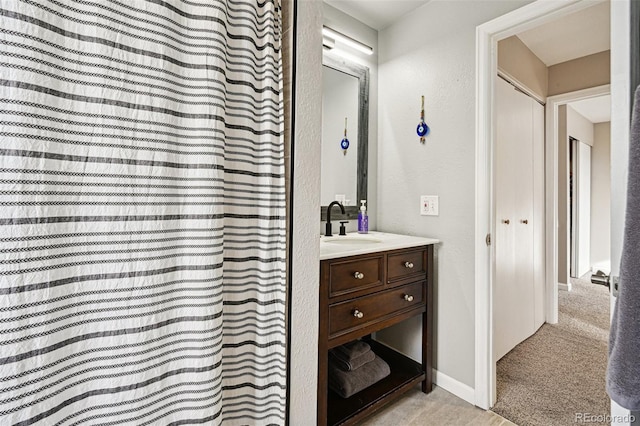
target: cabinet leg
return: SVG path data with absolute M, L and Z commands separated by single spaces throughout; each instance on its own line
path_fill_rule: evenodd
M 422 367 L 426 377 L 422 383 L 422 392 L 426 394 L 430 393 L 432 389 L 432 375 L 431 344 L 431 333 L 432 331 L 429 326 L 431 318 L 429 310 L 422 315 L 423 320 L 422 329 Z
M 425 291 L 426 301 L 426 310 L 422 316 L 422 363 L 425 374 L 425 379 L 422 383 L 422 393 L 428 393 L 432 391 L 432 377 L 433 325 L 433 290 L 434 260 L 433 245 L 430 245 L 427 250 L 426 256 L 427 269 L 428 273 L 427 278 L 427 283 Z
M 328 371 L 328 351 L 325 345 L 320 344 L 319 359 L 318 384 L 317 403 L 318 401 L 317 414 L 317 426 L 327 426 L 327 403 L 328 381 L 327 373 Z
M 425 379 L 422 383 L 422 392 L 426 394 L 430 393 L 432 390 L 432 381 L 429 379 Z

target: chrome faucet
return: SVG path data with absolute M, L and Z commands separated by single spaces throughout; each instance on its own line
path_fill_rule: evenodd
M 332 207 L 335 205 L 339 206 L 343 215 L 346 214 L 345 210 L 343 205 L 337 201 L 333 201 L 328 205 L 326 215 L 326 219 L 325 236 L 329 237 L 332 236 L 331 212 Z

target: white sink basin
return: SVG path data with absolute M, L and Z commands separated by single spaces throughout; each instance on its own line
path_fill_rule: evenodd
M 324 239 L 324 242 L 332 244 L 354 245 L 373 244 L 378 244 L 382 242 L 382 240 L 377 238 L 361 236 L 357 235 L 346 235 L 348 236 L 343 236 L 329 237 Z

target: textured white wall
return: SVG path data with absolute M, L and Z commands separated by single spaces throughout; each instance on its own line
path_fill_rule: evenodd
M 611 127 L 610 122 L 594 124 L 594 144 L 592 149 L 591 188 L 591 256 L 592 268 L 594 272 L 600 269 L 609 274 L 611 266 L 611 252 L 610 237 L 611 219 L 610 215 L 611 193 L 611 142 L 610 135 Z
M 317 365 L 319 299 L 318 294 L 319 272 L 319 247 L 318 220 L 320 201 L 320 170 L 321 110 L 322 94 L 321 90 L 322 74 L 322 4 L 320 0 L 297 1 L 297 56 L 294 152 L 292 242 L 293 263 L 291 272 L 293 282 L 291 295 L 292 309 L 290 313 L 291 329 L 290 425 L 316 425 Z
M 317 379 L 319 253 L 320 164 L 322 128 L 322 46 L 323 4 L 321 0 L 297 0 L 297 25 L 296 92 L 293 185 L 293 219 L 292 251 L 294 255 L 291 273 L 293 282 L 291 295 L 292 309 L 290 314 L 291 328 L 291 367 L 289 408 L 291 425 L 316 425 Z M 369 168 L 375 173 L 377 165 L 376 145 L 377 127 L 377 93 L 373 89 L 370 94 L 370 137 L 374 142 L 370 150 Z M 354 37 L 377 49 L 377 33 L 368 27 L 355 25 L 363 38 Z M 373 65 L 377 62 L 377 56 L 369 57 L 371 74 L 371 87 L 377 87 L 377 74 Z M 369 189 L 374 195 L 368 198 L 375 200 L 376 182 L 374 178 L 369 180 Z M 334 18 L 334 29 L 349 34 L 351 33 L 336 23 L 344 21 Z
M 433 237 L 444 241 L 436 248 L 435 325 L 435 366 L 441 372 L 469 386 L 474 387 L 475 291 L 474 275 L 475 119 L 475 27 L 523 5 L 529 1 L 440 1 L 434 0 L 409 14 L 403 19 L 379 33 L 379 65 L 378 230 Z M 394 346 L 416 359 L 419 355 L 419 321 L 411 321 L 379 336 L 390 341 L 395 336 Z M 440 196 L 440 217 L 419 216 L 419 198 L 420 194 Z M 425 95 L 426 120 L 432 130 L 425 145 L 420 144 L 415 130 L 419 119 L 420 95 Z

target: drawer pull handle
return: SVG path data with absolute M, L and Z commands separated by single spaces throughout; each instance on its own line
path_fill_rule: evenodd
M 412 269 L 414 266 L 415 265 L 411 262 L 406 261 L 405 263 L 404 261 L 404 266 L 409 269 Z
M 363 312 L 362 312 L 357 309 L 356 308 L 353 312 L 353 316 L 356 318 L 360 319 L 363 318 L 364 315 Z
M 355 278 L 360 280 L 364 278 L 364 274 L 360 272 L 355 272 L 354 275 Z
M 413 295 L 411 295 L 405 294 L 404 296 L 404 300 L 409 301 L 407 302 L 412 302 L 414 299 Z

